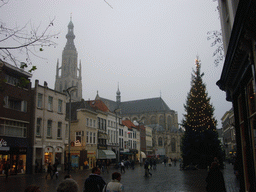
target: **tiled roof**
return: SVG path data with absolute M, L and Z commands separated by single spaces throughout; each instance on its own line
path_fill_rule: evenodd
M 133 114 L 141 113 L 146 112 L 154 112 L 167 111 L 171 111 L 171 110 L 161 97 L 157 97 L 159 98 L 151 98 L 139 100 L 130 101 L 122 102 L 120 103 L 121 113 L 122 115 Z M 113 112 L 116 108 L 117 110 L 117 103 L 114 101 L 110 100 L 100 97 L 100 101 L 101 100 L 106 104 L 109 109 L 109 110 Z
M 122 115 L 127 114 L 134 114 L 146 112 L 154 112 L 167 111 L 171 111 L 170 109 L 160 96 L 157 98 L 153 98 L 138 100 L 123 102 L 121 104 L 121 113 Z
M 125 127 L 126 126 L 131 129 L 132 128 L 136 128 L 136 126 L 129 120 L 123 120 L 122 123 Z
M 92 101 L 88 101 L 90 106 L 95 109 L 105 112 L 109 112 L 109 110 L 107 106 L 105 105 L 103 101 L 99 100 L 94 100 Z

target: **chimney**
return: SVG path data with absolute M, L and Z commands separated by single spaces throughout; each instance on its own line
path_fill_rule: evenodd
M 47 87 L 48 85 L 46 81 L 44 81 L 44 86 Z

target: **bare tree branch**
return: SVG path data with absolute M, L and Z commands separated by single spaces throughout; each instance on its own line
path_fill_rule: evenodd
M 105 0 L 104 1 L 113 9 L 113 7 Z
M 43 47 L 55 46 L 57 45 L 53 40 L 54 38 L 58 38 L 57 35 L 59 34 L 50 34 L 50 29 L 53 25 L 54 19 L 49 22 L 49 23 L 43 31 L 41 33 L 40 30 L 41 24 L 34 28 L 30 22 L 30 30 L 28 30 L 28 23 L 21 27 L 8 28 L 2 23 L 0 27 L 0 56 L 1 56 L 3 60 L 9 59 L 14 62 L 16 66 L 20 61 L 13 55 L 15 55 L 14 50 L 18 50 L 20 54 L 24 54 L 24 52 L 26 57 L 26 61 L 28 64 L 32 64 L 30 57 L 30 55 L 37 56 L 35 57 L 43 58 L 36 54 L 36 48 L 38 48 L 38 51 L 43 51 Z M 9 45 L 12 44 L 14 45 Z

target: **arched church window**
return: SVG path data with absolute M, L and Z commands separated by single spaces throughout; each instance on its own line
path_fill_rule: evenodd
M 172 152 L 176 152 L 176 142 L 175 138 L 172 138 L 171 143 L 171 148 Z
M 150 120 L 150 124 L 157 124 L 156 117 L 154 116 L 152 116 Z
M 162 138 L 160 136 L 158 139 L 158 146 L 162 146 L 163 145 Z
M 169 116 L 167 118 L 167 125 L 169 129 L 171 129 L 172 123 L 172 118 L 173 117 Z
M 162 114 L 159 118 L 159 125 L 160 125 L 164 128 L 165 128 L 164 117 Z

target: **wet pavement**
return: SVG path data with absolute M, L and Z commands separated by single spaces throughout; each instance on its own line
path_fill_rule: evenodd
M 126 192 L 132 192 L 136 191 L 141 192 L 165 192 L 170 191 L 177 192 L 181 191 L 188 192 L 204 192 L 206 187 L 205 179 L 207 175 L 207 170 L 197 170 L 181 171 L 178 166 L 166 167 L 162 164 L 158 164 L 156 170 L 152 170 L 150 171 L 153 175 L 149 177 L 144 177 L 144 171 L 143 166 L 137 165 L 134 170 L 127 169 L 125 173 L 122 174 L 122 178 L 121 182 L 125 187 Z M 46 173 L 39 173 L 31 175 L 22 175 L 10 176 L 6 182 L 5 177 L 0 177 L 0 192 L 23 192 L 26 187 L 31 184 L 35 184 L 39 186 L 42 192 L 52 192 L 56 191 L 57 186 L 64 179 L 65 172 L 60 172 L 59 179 L 50 179 L 49 176 L 47 181 L 45 178 Z M 223 171 L 227 192 L 239 192 L 239 184 L 233 172 L 233 165 L 226 165 L 226 167 Z M 79 186 L 79 192 L 82 192 L 83 184 L 84 180 L 89 176 L 91 170 L 84 170 L 80 171 L 72 171 L 71 174 L 73 178 L 78 182 Z M 102 173 L 102 176 L 107 183 L 111 180 L 111 173 L 119 170 L 111 168 L 109 173 Z

